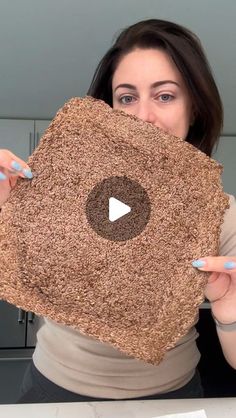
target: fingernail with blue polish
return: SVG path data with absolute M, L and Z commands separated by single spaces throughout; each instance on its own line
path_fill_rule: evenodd
M 231 269 L 235 269 L 236 267 L 236 262 L 230 261 L 229 261 L 224 264 L 224 268 L 229 270 Z
M 26 177 L 29 179 L 32 179 L 33 177 L 33 175 L 30 169 L 23 169 L 23 173 L 25 176 Z
M 205 261 L 201 260 L 195 260 L 192 262 L 192 266 L 197 268 L 201 268 L 205 266 L 206 262 L 205 264 Z
M 22 168 L 21 164 L 16 161 L 12 161 L 11 166 L 14 170 L 19 171 L 23 170 L 22 169 Z
M 0 172 L 0 180 L 6 180 L 7 177 L 6 176 L 4 173 Z

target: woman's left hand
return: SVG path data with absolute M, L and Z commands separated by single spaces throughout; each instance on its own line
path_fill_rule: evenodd
M 198 268 L 199 270 L 212 272 L 208 279 L 208 282 L 205 289 L 205 296 L 211 303 L 213 315 L 222 323 L 231 323 L 236 322 L 236 257 L 206 257 L 193 261 L 193 266 Z

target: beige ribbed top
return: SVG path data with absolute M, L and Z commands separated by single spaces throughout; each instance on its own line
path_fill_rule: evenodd
M 167 353 L 163 361 L 157 367 L 125 355 L 109 345 L 83 335 L 72 328 L 61 325 L 46 319 L 38 334 L 38 342 L 33 357 L 35 365 L 42 374 L 58 385 L 73 392 L 89 396 L 118 399 L 138 397 L 175 390 L 179 388 L 189 381 L 193 375 L 200 356 L 196 344 L 197 333 L 195 327 L 191 329 L 186 336 L 181 339 L 176 346 Z M 225 214 L 224 223 L 222 227 L 220 247 L 220 255 L 236 255 L 236 202 L 232 195 L 230 201 L 231 205 Z

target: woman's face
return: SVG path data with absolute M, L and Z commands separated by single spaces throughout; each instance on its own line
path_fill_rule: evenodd
M 164 51 L 156 49 L 144 49 L 136 48 L 121 59 L 114 74 L 112 82 L 113 102 L 113 108 L 122 110 L 130 114 L 135 115 L 144 121 L 151 123 L 169 133 L 179 137 L 186 138 L 192 119 L 192 104 L 184 82 L 177 68 L 171 59 Z

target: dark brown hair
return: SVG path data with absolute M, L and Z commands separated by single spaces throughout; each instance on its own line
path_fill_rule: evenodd
M 123 30 L 117 38 L 113 45 L 101 60 L 96 70 L 87 94 L 95 98 L 101 99 L 112 107 L 112 81 L 113 75 L 122 57 L 136 48 L 155 48 L 164 50 L 172 59 L 182 76 L 185 83 L 191 99 L 194 111 L 194 121 L 189 130 L 186 140 L 210 156 L 215 145 L 219 138 L 223 124 L 223 108 L 220 96 L 208 62 L 198 37 L 188 29 L 174 23 L 162 20 L 154 19 L 149 19 L 137 23 Z

